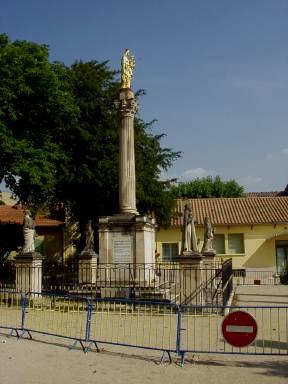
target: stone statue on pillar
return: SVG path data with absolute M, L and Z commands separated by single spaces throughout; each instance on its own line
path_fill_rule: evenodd
M 143 286 L 148 287 L 151 282 L 152 275 L 149 269 L 144 274 L 137 268 L 137 264 L 147 264 L 152 265 L 154 261 L 155 239 L 155 224 L 154 219 L 139 214 L 136 205 L 136 186 L 135 163 L 134 122 L 134 118 L 138 108 L 131 84 L 135 62 L 134 58 L 130 55 L 130 50 L 126 49 L 121 59 L 121 86 L 115 105 L 118 113 L 119 123 L 118 127 L 119 131 L 119 211 L 112 216 L 99 217 L 99 264 L 133 264 L 134 266 L 132 274 L 135 281 L 143 281 Z M 120 292 L 118 286 L 122 287 L 124 282 L 127 280 L 126 274 L 122 272 L 110 277 L 115 282 L 123 282 L 120 284 L 115 284 L 115 287 L 111 287 L 110 295 L 122 297 L 126 297 L 127 293 Z M 101 272 L 105 273 L 105 279 L 107 271 L 103 269 Z M 103 290 L 101 296 L 106 294 Z
M 215 253 L 213 246 L 214 229 L 213 228 L 208 217 L 205 217 L 204 222 L 204 241 L 201 253 Z
M 193 216 L 192 209 L 189 205 L 186 204 L 184 208 L 183 219 L 182 240 L 182 254 L 183 252 L 192 253 L 199 253 L 198 249 L 196 233 L 195 226 L 195 220 Z
M 119 213 L 124 214 L 137 215 L 138 213 L 136 207 L 136 188 L 135 165 L 134 131 L 134 117 L 138 108 L 133 92 L 131 89 L 131 81 L 133 74 L 133 70 L 135 67 L 135 60 L 130 54 L 130 50 L 126 48 L 121 61 L 121 87 L 118 100 L 115 101 L 115 106 L 118 112 L 120 122 L 119 127 Z
M 199 251 L 197 241 L 195 226 L 195 219 L 190 205 L 186 204 L 184 207 L 182 233 L 182 250 L 179 259 L 179 279 L 185 283 L 180 284 L 180 304 L 192 304 L 192 299 L 194 304 L 202 304 L 203 300 L 202 283 L 203 279 L 202 262 L 202 256 Z M 191 295 L 192 292 L 196 292 L 195 296 Z
M 24 244 L 20 253 L 16 256 L 14 261 L 16 269 L 16 279 L 15 283 L 17 292 L 30 292 L 37 293 L 36 297 L 39 297 L 39 295 L 42 291 L 42 255 L 35 251 L 35 243 L 34 243 L 36 235 L 35 227 L 35 223 L 33 219 L 29 210 L 26 209 L 23 222 L 23 230 Z
M 35 246 L 34 241 L 36 236 L 34 219 L 32 219 L 31 214 L 29 210 L 26 210 L 25 213 L 23 224 L 23 231 L 24 243 L 22 251 L 23 254 L 28 253 L 35 252 Z
M 79 256 L 78 272 L 79 274 L 79 284 L 94 284 L 97 279 L 97 268 L 98 256 L 94 249 L 94 233 L 92 225 L 92 220 L 88 220 L 85 227 L 85 245 L 82 251 Z

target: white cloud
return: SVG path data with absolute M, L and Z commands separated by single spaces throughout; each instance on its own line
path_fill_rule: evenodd
M 192 169 L 189 169 L 185 171 L 181 174 L 180 179 L 182 181 L 188 181 L 197 178 L 201 178 L 209 176 L 213 176 L 216 175 L 216 172 L 212 170 L 208 170 L 201 168 L 196 168 Z
M 281 150 L 281 154 L 285 156 L 288 156 L 288 147 L 285 148 Z
M 253 185 L 260 184 L 262 183 L 263 179 L 262 177 L 254 176 L 243 176 L 238 179 L 238 181 L 240 185 L 249 186 Z

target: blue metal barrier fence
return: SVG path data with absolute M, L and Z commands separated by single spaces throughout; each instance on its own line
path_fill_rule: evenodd
M 288 306 L 270 306 L 238 307 L 178 305 L 164 302 L 137 301 L 121 299 L 98 299 L 64 295 L 31 293 L 25 294 L 0 290 L 0 328 L 7 329 L 21 337 L 25 334 L 32 338 L 32 333 L 38 333 L 70 339 L 75 344 L 79 342 L 85 352 L 93 345 L 99 350 L 99 344 L 107 344 L 162 351 L 168 354 L 171 361 L 170 353 L 176 353 L 181 359 L 181 364 L 184 364 L 185 356 L 188 352 L 197 353 L 278 355 L 288 355 Z M 228 344 L 223 338 L 221 331 L 224 310 L 232 312 L 240 309 L 249 313 L 255 318 L 258 328 L 258 333 L 254 343 L 244 348 L 235 348 Z

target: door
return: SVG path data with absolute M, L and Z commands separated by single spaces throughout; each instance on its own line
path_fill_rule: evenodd
M 288 266 L 288 241 L 276 241 L 276 261 L 277 273 L 282 274 L 287 270 Z

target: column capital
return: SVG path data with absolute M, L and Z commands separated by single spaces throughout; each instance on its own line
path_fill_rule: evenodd
M 115 100 L 115 106 L 119 113 L 120 117 L 134 117 L 138 110 L 138 106 L 133 93 L 131 89 L 127 88 L 128 89 L 121 89 L 119 95 L 119 100 Z

